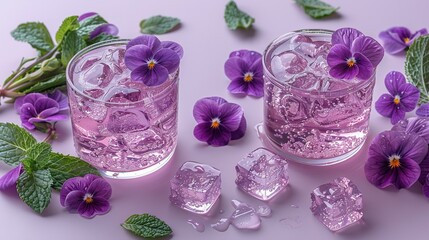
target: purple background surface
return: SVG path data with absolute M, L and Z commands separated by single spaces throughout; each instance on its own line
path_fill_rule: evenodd
M 64 17 L 91 11 L 98 12 L 109 21 L 117 25 L 123 38 L 132 38 L 139 35 L 139 23 L 141 19 L 160 14 L 181 18 L 182 24 L 179 30 L 160 36 L 161 40 L 173 40 L 179 42 L 186 51 L 181 66 L 179 125 L 179 143 L 172 161 L 164 168 L 155 174 L 135 180 L 109 180 L 113 188 L 110 213 L 88 220 L 74 214 L 69 214 L 59 205 L 59 195 L 54 192 L 49 206 L 42 215 L 36 214 L 21 201 L 13 190 L 0 195 L 0 239 L 138 239 L 121 228 L 120 224 L 131 214 L 148 212 L 166 221 L 174 231 L 173 239 L 284 239 L 424 239 L 427 234 L 427 224 L 429 220 L 429 200 L 422 195 L 419 183 L 407 190 L 398 191 L 393 189 L 379 190 L 367 182 L 364 175 L 363 166 L 367 156 L 368 144 L 377 133 L 391 127 L 390 121 L 372 111 L 369 138 L 361 151 L 349 161 L 330 167 L 311 167 L 290 163 L 290 185 L 285 193 L 267 204 L 273 209 L 272 218 L 263 218 L 262 227 L 257 231 L 240 231 L 231 226 L 227 232 L 221 233 L 210 228 L 210 224 L 232 212 L 231 199 L 238 199 L 254 205 L 263 203 L 238 190 L 234 184 L 236 162 L 260 144 L 253 126 L 262 121 L 262 99 L 233 97 L 225 90 L 229 82 L 223 71 L 223 64 L 232 50 L 250 49 L 262 52 L 273 39 L 289 31 L 307 28 L 335 29 L 348 26 L 354 27 L 377 39 L 378 32 L 393 26 L 406 26 L 413 30 L 428 27 L 427 0 L 394 1 L 388 0 L 366 0 L 354 1 L 326 0 L 333 5 L 341 7 L 339 16 L 317 21 L 310 18 L 290 0 L 237 0 L 239 7 L 257 19 L 253 30 L 232 32 L 227 28 L 222 17 L 226 1 L 207 1 L 193 0 L 171 1 L 164 0 L 150 1 L 145 0 L 127 1 L 87 1 L 83 0 L 67 1 L 30 1 L 18 0 L 3 4 L 0 11 L 3 20 L 0 24 L 0 51 L 2 55 L 0 71 L 0 79 L 5 79 L 18 64 L 21 58 L 35 56 L 35 52 L 26 44 L 14 41 L 9 34 L 18 24 L 29 21 L 43 21 L 54 34 Z M 172 206 L 169 201 L 169 181 L 176 170 L 183 162 L 191 160 L 206 163 L 216 167 L 222 171 L 222 194 L 219 208 L 225 213 L 209 217 L 197 216 Z M 364 195 L 364 223 L 338 233 L 332 233 L 313 216 L 308 208 L 310 204 L 310 191 L 319 185 L 339 176 L 346 176 L 356 183 Z M 221 96 L 244 107 L 249 126 L 245 137 L 224 147 L 211 147 L 197 141 L 192 134 L 195 122 L 192 116 L 193 103 L 200 98 L 214 95 Z M 383 77 L 391 70 L 403 71 L 404 57 L 386 55 L 378 69 L 374 101 L 385 91 Z M 53 143 L 53 149 L 62 153 L 75 155 L 69 120 L 58 124 L 59 138 Z M 19 117 L 15 113 L 12 106 L 7 104 L 0 107 L 0 122 L 19 122 Z M 187 222 L 188 218 L 206 223 L 206 232 L 198 233 Z M 284 218 L 297 219 L 301 224 L 289 224 L 279 221 Z M 11 169 L 0 163 L 0 175 Z M 36 134 L 40 141 L 44 136 Z

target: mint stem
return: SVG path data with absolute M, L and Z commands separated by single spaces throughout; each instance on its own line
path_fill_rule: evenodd
M 51 125 L 53 126 L 51 127 L 50 127 L 48 131 L 48 136 L 42 141 L 48 143 L 49 143 L 56 138 L 56 130 L 55 125 L 57 123 L 55 123 Z

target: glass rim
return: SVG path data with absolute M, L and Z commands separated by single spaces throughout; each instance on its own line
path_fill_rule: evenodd
M 164 87 L 164 89 L 154 95 L 150 97 L 144 97 L 143 99 L 133 102 L 128 102 L 124 103 L 118 102 L 111 102 L 95 98 L 85 93 L 74 85 L 71 75 L 71 69 L 75 61 L 85 54 L 90 52 L 101 47 L 115 45 L 115 44 L 120 45 L 126 45 L 131 39 L 110 39 L 112 40 L 107 40 L 96 43 L 86 47 L 81 50 L 74 55 L 71 59 L 67 65 L 66 70 L 66 77 L 67 85 L 74 91 L 80 95 L 93 101 L 98 103 L 107 104 L 110 106 L 126 106 L 144 103 L 147 103 L 158 97 L 156 96 L 162 96 L 165 92 L 169 91 L 169 86 L 173 85 L 173 84 L 177 83 L 178 79 L 179 69 L 171 74 L 169 74 L 169 78 L 166 82 L 171 78 L 172 79 L 171 83 Z M 148 88 L 152 88 L 149 85 Z
M 277 49 L 278 46 L 290 38 L 295 34 L 304 33 L 315 35 L 324 35 L 331 36 L 335 31 L 324 29 L 301 29 L 286 33 L 278 37 L 271 42 L 266 48 L 263 53 L 263 61 L 262 61 L 264 73 L 264 78 L 268 78 L 268 82 L 269 81 L 278 87 L 283 88 L 288 87 L 292 89 L 307 95 L 328 96 L 332 96 L 343 95 L 347 93 L 359 90 L 371 84 L 375 79 L 376 71 L 375 67 L 373 73 L 368 80 L 358 80 L 361 81 L 357 83 L 344 88 L 332 91 L 318 91 L 299 88 L 284 82 L 279 81 L 277 77 L 267 68 L 267 64 L 271 59 L 273 51 Z

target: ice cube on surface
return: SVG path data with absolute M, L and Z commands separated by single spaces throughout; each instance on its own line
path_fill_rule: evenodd
M 269 150 L 264 148 L 259 148 L 249 153 L 246 157 L 239 161 L 235 168 L 237 173 L 236 184 L 240 189 L 254 197 L 263 200 L 270 200 L 285 188 L 289 182 L 288 167 L 288 162 Z
M 332 182 L 321 185 L 313 190 L 311 194 L 311 201 L 312 201 L 310 209 L 315 216 L 327 227 L 332 231 L 337 231 L 359 221 L 363 217 L 362 194 L 354 183 L 353 184 L 349 178 L 341 177 L 333 180 Z
M 200 214 L 205 214 L 210 210 L 220 195 L 221 185 L 221 174 L 219 170 L 208 165 L 195 162 L 185 162 L 176 173 L 170 183 L 170 187 L 171 193 L 169 198 L 172 204 L 188 211 Z

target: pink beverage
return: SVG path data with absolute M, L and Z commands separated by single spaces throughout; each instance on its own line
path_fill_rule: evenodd
M 75 148 L 81 158 L 100 170 L 105 176 L 119 178 L 131 178 L 146 175 L 157 170 L 167 163 L 173 154 L 177 143 L 177 119 L 179 70 L 169 76 L 168 80 L 161 85 L 149 87 L 140 82 L 130 80 L 130 70 L 125 66 L 124 59 L 126 40 L 115 40 L 94 45 L 83 50 L 76 55 L 69 64 L 67 71 L 68 91 Z
M 375 82 L 375 74 L 368 80 L 341 80 L 332 78 L 329 74 L 329 67 L 326 61 L 326 57 L 331 47 L 331 31 L 319 30 L 303 30 L 284 35 L 269 45 L 264 55 L 264 72 L 265 86 L 264 109 L 264 132 L 272 146 L 288 159 L 310 165 L 328 165 L 343 161 L 354 155 L 362 146 L 366 138 L 368 131 L 373 89 Z

